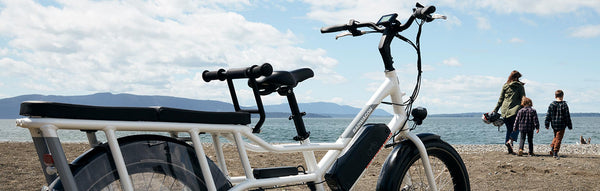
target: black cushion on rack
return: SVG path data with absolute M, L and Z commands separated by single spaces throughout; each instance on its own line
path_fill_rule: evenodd
M 36 117 L 77 119 L 100 120 L 140 121 L 174 122 L 195 123 L 228 124 L 250 124 L 250 113 L 244 112 L 211 112 L 188 110 L 164 107 L 118 107 L 82 105 L 40 101 L 26 101 L 21 104 L 20 115 Z

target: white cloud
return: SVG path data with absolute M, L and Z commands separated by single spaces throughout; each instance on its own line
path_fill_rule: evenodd
M 570 32 L 570 36 L 574 37 L 583 38 L 592 38 L 600 36 L 600 25 L 585 25 L 587 26 L 583 26 L 570 29 L 571 33 Z
M 444 23 L 451 28 L 455 26 L 460 26 L 462 25 L 462 21 L 457 17 L 453 15 L 447 15 L 447 19 Z
M 521 43 L 525 41 L 519 38 L 515 38 L 517 37 L 510 39 L 509 42 L 512 43 Z
M 376 22 L 382 15 L 382 13 L 399 13 L 399 19 L 406 19 L 412 13 L 412 9 L 414 6 L 414 2 L 395 0 L 390 1 L 380 0 L 357 0 L 353 1 L 341 0 L 330 0 L 326 1 L 320 0 L 303 0 L 310 5 L 310 10 L 307 14 L 308 17 L 315 20 L 321 21 L 327 24 L 343 24 L 347 23 L 349 19 L 354 19 L 363 22 Z
M 476 17 L 477 23 L 477 27 L 482 30 L 487 30 L 491 29 L 491 25 L 488 19 L 484 17 Z
M 451 66 L 456 66 L 454 67 L 462 66 L 462 65 L 459 61 L 458 59 L 453 57 L 454 58 L 451 58 L 447 59 L 442 62 L 444 65 Z
M 504 82 L 503 78 L 488 76 L 473 76 L 459 75 L 450 78 L 424 79 L 422 83 L 421 94 L 416 105 L 421 105 L 427 107 L 433 113 L 456 113 L 456 111 L 468 112 L 481 111 L 491 111 L 495 105 L 498 98 L 499 92 L 501 87 Z
M 530 26 L 536 27 L 538 26 L 538 22 L 537 24 L 534 20 L 532 20 L 528 18 L 522 17 L 518 19 L 520 20 L 520 21 Z
M 412 13 L 411 10 L 414 6 L 414 2 L 397 0 L 388 1 L 380 0 L 358 0 L 354 1 L 338 0 L 322 1 L 324 0 L 304 0 L 304 2 L 310 5 L 310 12 L 306 15 L 312 19 L 322 21 L 328 24 L 342 24 L 350 19 L 356 19 L 363 22 L 370 21 L 375 22 L 379 17 L 381 13 L 389 13 L 398 12 L 401 19 L 405 19 Z M 588 10 L 588 9 L 600 14 L 600 1 L 584 0 L 573 0 L 571 1 L 557 0 L 525 1 L 519 0 L 506 0 L 502 1 L 494 0 L 464 0 L 462 1 L 448 0 L 432 2 L 422 2 L 422 4 L 428 5 L 432 4 L 438 7 L 450 7 L 465 11 L 465 12 L 481 10 L 492 10 L 498 13 L 525 13 L 543 16 L 568 13 L 576 13 Z M 489 25 L 484 22 L 479 22 L 484 30 Z M 453 17 L 449 15 L 449 22 L 451 22 Z M 522 19 L 523 22 L 529 22 L 526 20 Z
M 103 91 L 177 95 L 182 97 L 209 98 L 210 93 L 198 94 L 198 86 L 209 86 L 200 79 L 199 74 L 206 69 L 242 67 L 269 62 L 278 70 L 294 69 L 301 66 L 310 67 L 321 73 L 319 79 L 327 81 L 342 80 L 344 78 L 331 69 L 337 65 L 337 61 L 327 56 L 325 50 L 300 48 L 296 46 L 299 42 L 294 33 L 287 31 L 281 31 L 270 25 L 246 20 L 243 16 L 237 13 L 226 11 L 225 8 L 238 8 L 249 5 L 248 0 L 210 1 L 75 1 L 61 1 L 57 6 L 44 6 L 28 0 L 4 2 L 0 10 L 0 36 L 9 41 L 0 51 L 4 58 L 0 62 L 4 71 L 0 71 L 0 77 L 15 76 L 25 85 L 34 89 L 47 91 L 54 90 L 66 91 L 71 90 L 97 92 Z M 18 75 L 25 71 L 28 75 Z
M 327 102 L 332 102 L 338 104 L 344 104 L 344 99 L 340 97 L 335 97 L 333 98 Z
M 573 13 L 584 10 L 588 8 L 597 12 L 600 13 L 600 1 L 580 0 L 565 1 L 563 0 L 549 0 L 533 1 L 511 0 L 498 1 L 496 0 L 467 0 L 465 1 L 460 1 L 456 2 L 452 1 L 441 1 L 440 4 L 448 6 L 461 8 L 466 10 L 481 9 L 491 9 L 499 13 L 527 13 L 545 16 L 554 14 Z

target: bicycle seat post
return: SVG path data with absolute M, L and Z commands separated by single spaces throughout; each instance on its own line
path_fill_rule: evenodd
M 292 115 L 290 116 L 290 120 L 292 120 L 293 119 L 296 130 L 298 135 L 293 138 L 296 141 L 301 141 L 305 140 L 310 137 L 310 132 L 307 132 L 303 121 L 302 116 L 306 115 L 306 113 L 302 112 L 300 112 L 296 98 L 292 88 L 290 87 L 283 87 L 278 90 L 279 94 L 287 97 L 290 108 Z

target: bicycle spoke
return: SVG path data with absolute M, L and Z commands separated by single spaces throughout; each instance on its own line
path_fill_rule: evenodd
M 429 190 L 430 186 L 427 179 L 424 166 L 421 159 L 419 159 L 413 163 L 413 164 L 408 170 L 402 182 L 401 190 Z M 452 178 L 445 164 L 438 158 L 433 156 L 429 156 L 429 158 L 433 173 L 436 184 L 439 190 L 453 190 L 454 186 Z
M 186 186 L 181 182 L 174 178 L 173 177 L 158 173 L 151 173 L 145 172 L 147 173 L 141 173 L 130 175 L 135 190 L 144 190 L 148 191 L 155 190 L 161 190 L 159 191 L 168 190 L 173 191 L 177 190 L 186 191 L 192 190 Z M 122 190 L 121 185 L 119 180 L 117 180 L 104 187 L 106 188 L 100 189 L 103 191 L 118 191 Z

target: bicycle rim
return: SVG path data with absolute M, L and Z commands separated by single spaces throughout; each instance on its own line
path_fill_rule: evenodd
M 420 154 L 417 148 L 411 142 L 406 142 L 396 147 L 392 153 L 393 158 L 389 158 L 384 165 L 386 169 L 382 171 L 378 185 L 378 190 L 429 190 L 430 187 Z M 431 140 L 424 142 L 427 152 L 429 161 L 432 168 L 434 181 L 438 190 L 470 190 L 470 185 L 467 170 L 460 156 L 452 146 L 441 140 Z
M 170 176 L 159 173 L 151 172 L 146 172 L 144 173 L 139 173 L 131 175 L 130 176 L 133 184 L 134 190 L 155 190 L 184 191 L 191 191 L 192 189 L 188 187 L 182 182 Z M 101 191 L 121 191 L 122 189 L 121 184 L 119 179 L 110 183 L 103 188 L 99 189 Z
M 412 162 L 407 172 L 403 178 L 399 190 L 406 191 L 411 191 L 430 190 L 430 186 L 428 182 L 424 167 L 420 157 Z M 439 157 L 429 155 L 429 159 L 435 180 L 436 185 L 439 190 L 454 190 L 454 185 L 452 176 L 449 169 L 443 161 Z

